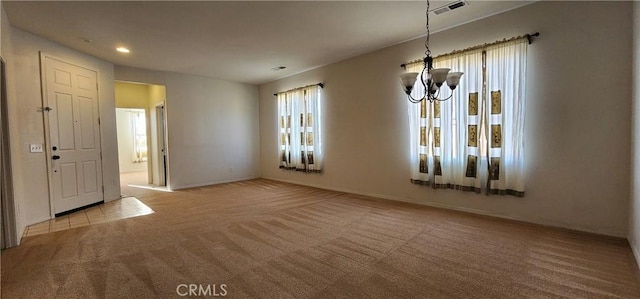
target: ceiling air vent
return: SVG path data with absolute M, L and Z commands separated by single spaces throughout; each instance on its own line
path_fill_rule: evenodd
M 467 5 L 467 2 L 464 0 L 458 0 L 460 1 L 455 1 L 453 2 L 438 8 L 431 10 L 433 12 L 437 15 L 443 14 L 444 13 Z

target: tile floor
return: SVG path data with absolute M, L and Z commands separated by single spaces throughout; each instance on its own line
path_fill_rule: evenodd
M 25 231 L 23 237 L 27 237 L 70 229 L 118 220 L 128 218 L 147 215 L 155 212 L 135 197 L 127 197 L 119 200 L 109 202 L 70 214 L 29 226 Z

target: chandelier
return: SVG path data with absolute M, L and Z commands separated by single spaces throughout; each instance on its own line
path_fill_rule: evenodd
M 426 21 L 425 57 L 423 61 L 423 69 L 420 73 L 416 72 L 409 72 L 402 74 L 400 78 L 402 86 L 410 102 L 414 103 L 418 103 L 424 100 L 431 102 L 438 101 L 445 101 L 451 98 L 453 93 L 448 98 L 440 99 L 440 89 L 445 82 L 452 91 L 456 88 L 459 83 L 462 72 L 450 72 L 450 68 L 433 68 L 433 58 L 429 46 L 430 31 L 429 28 L 429 21 L 430 5 L 429 0 L 427 0 Z M 419 82 L 424 86 L 423 93 L 420 98 L 414 98 L 411 94 L 418 77 L 420 75 Z

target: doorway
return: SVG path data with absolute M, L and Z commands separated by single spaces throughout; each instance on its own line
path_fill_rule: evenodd
M 166 192 L 168 183 L 168 159 L 166 143 L 166 116 L 165 112 L 166 88 L 161 85 L 115 81 L 117 127 L 119 160 L 122 196 L 131 196 L 137 193 L 135 189 L 154 189 Z
M 117 131 L 119 167 L 121 176 L 127 176 L 126 181 L 142 183 L 148 182 L 149 173 L 148 170 L 148 146 L 146 109 L 132 108 L 116 108 Z

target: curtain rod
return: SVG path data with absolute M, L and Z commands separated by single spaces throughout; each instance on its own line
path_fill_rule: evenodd
M 313 86 L 319 86 L 320 88 L 324 88 L 324 85 L 321 81 L 320 83 L 312 84 L 304 86 L 291 89 L 285 91 L 281 91 L 273 94 L 275 96 L 279 95 L 277 94 L 288 92 L 302 89 Z
M 539 32 L 534 32 L 536 33 L 521 35 L 523 36 L 518 36 L 493 42 L 475 46 L 460 50 L 455 50 L 451 52 L 433 57 L 436 58 L 440 58 L 461 53 L 480 49 L 504 43 L 522 39 L 527 39 L 529 45 L 533 42 L 533 37 L 541 36 Z M 423 62 L 423 59 L 418 59 L 413 61 L 399 65 L 403 68 L 406 68 L 406 65 L 411 64 Z

